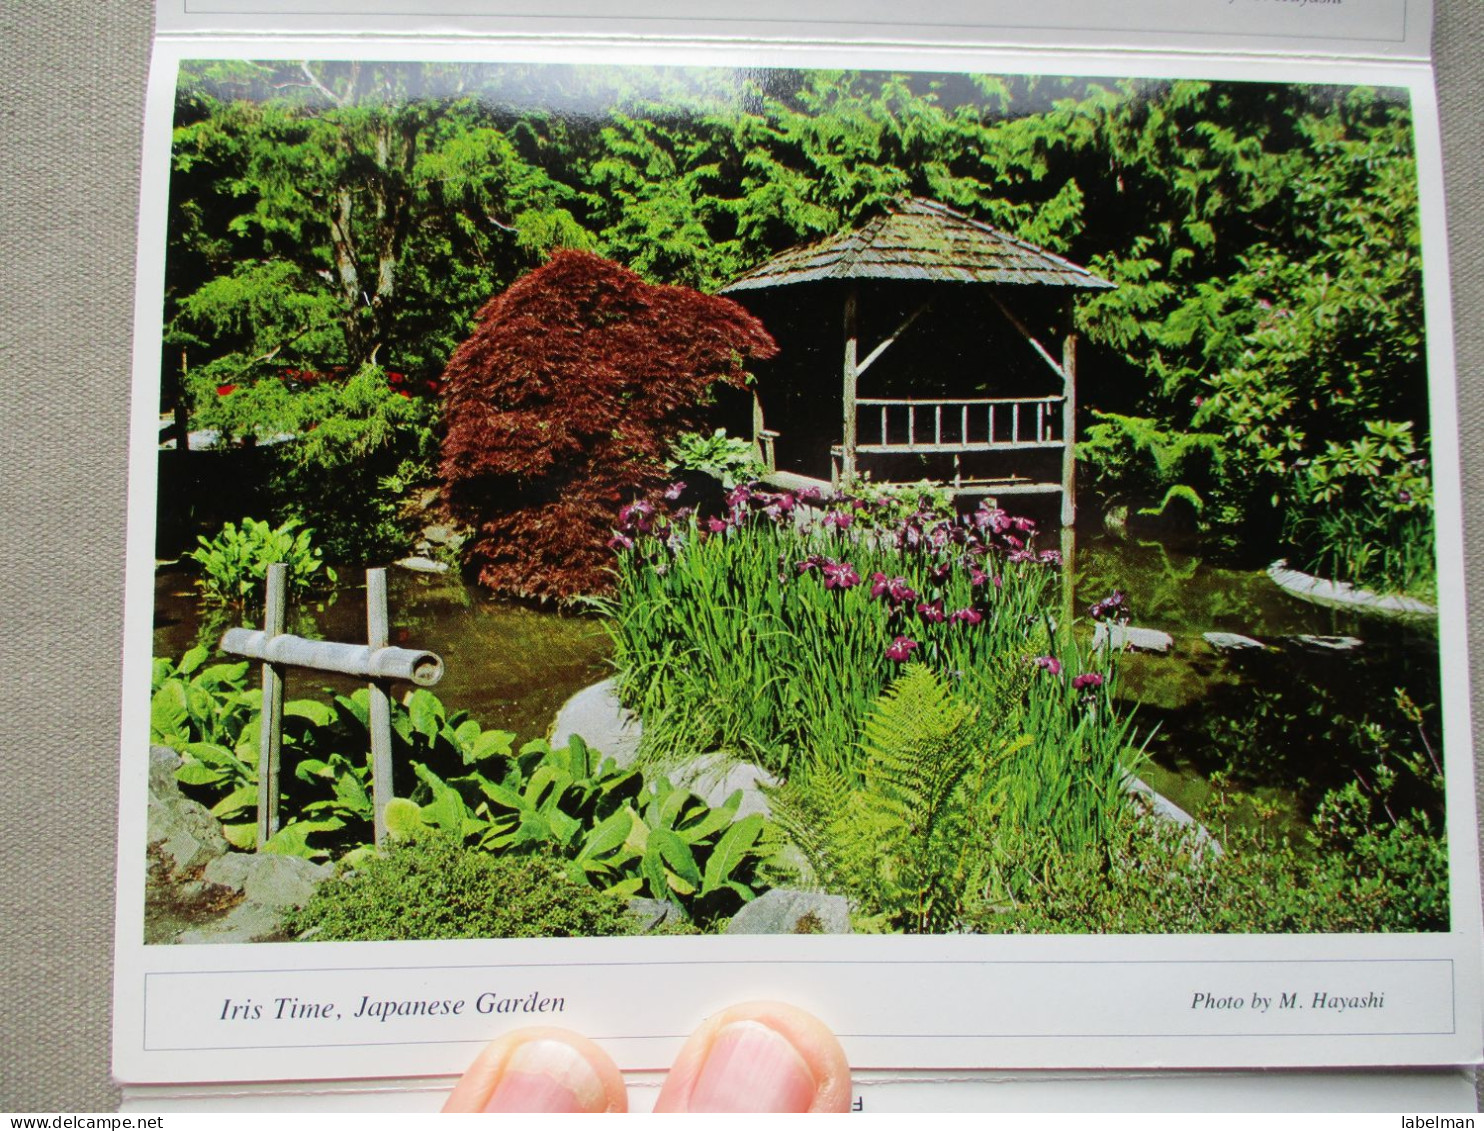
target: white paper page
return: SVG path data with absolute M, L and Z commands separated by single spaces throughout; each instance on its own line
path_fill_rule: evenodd
M 578 0 L 558 5 L 511 1 L 446 0 L 431 6 L 397 0 L 308 0 L 161 0 L 157 27 L 162 34 L 220 33 L 379 34 L 616 37 L 967 45 L 1026 46 L 1056 49 L 1189 50 L 1230 53 L 1337 54 L 1423 59 L 1430 55 L 1431 0 L 1122 0 L 1117 4 L 1090 4 L 1083 0 L 1048 0 L 1031 8 L 1011 0 L 941 2 L 906 19 L 899 5 L 877 0 L 862 3 L 820 2 L 802 5 L 773 0 L 748 6 L 746 13 L 716 1 L 687 4 L 683 15 L 662 0 L 629 3 L 619 10 L 598 0 Z
M 773 39 L 749 26 L 750 46 L 696 39 L 716 32 L 691 26 L 660 31 L 692 42 L 600 43 L 527 27 L 514 12 L 500 28 L 528 39 L 395 40 L 328 38 L 312 9 L 290 27 L 282 14 L 161 10 L 161 32 L 186 32 L 228 18 L 232 31 L 305 31 L 312 39 L 165 37 L 155 53 L 144 169 L 131 530 L 115 1051 L 116 1072 L 124 1082 L 362 1078 L 448 1075 L 494 1034 L 523 1020 L 521 1002 L 601 1041 L 626 1069 L 661 1069 L 700 1018 L 736 999 L 764 997 L 791 999 L 829 1019 L 861 1068 L 941 1069 L 1456 1064 L 1473 1062 L 1480 1052 L 1477 868 L 1471 835 L 1475 820 L 1470 775 L 1456 433 L 1436 117 L 1427 66 L 1354 57 L 1426 55 L 1416 5 L 1347 4 L 1330 8 L 1273 4 L 1284 53 L 1319 50 L 1305 21 L 1344 11 L 1323 58 L 1257 60 L 1245 54 L 1158 54 L 1141 25 L 1125 29 L 1144 49 L 1136 59 L 1109 49 L 1052 64 L 1039 52 L 988 51 L 965 45 L 1006 35 L 984 23 L 937 49 L 904 47 L 900 27 L 877 43 L 870 34 L 790 25 Z M 149 658 L 160 339 L 159 298 L 165 285 L 171 116 L 177 70 L 187 61 L 213 58 L 474 61 L 623 66 L 841 67 L 985 74 L 1053 73 L 1245 82 L 1367 84 L 1403 89 L 1410 102 L 1421 187 L 1422 268 L 1427 297 L 1432 459 L 1436 468 L 1444 732 L 1448 738 L 1452 931 L 1388 935 L 570 939 L 340 944 L 143 946 Z M 1015 28 L 1017 42 L 1124 45 L 1118 35 Z M 376 1002 L 438 1002 L 422 1016 L 383 1019 Z M 1215 22 L 1224 52 L 1251 52 L 1254 41 L 1226 37 L 1236 24 Z M 1215 50 L 1214 43 L 1184 27 L 1180 46 Z M 781 40 L 816 35 L 836 41 L 806 46 Z

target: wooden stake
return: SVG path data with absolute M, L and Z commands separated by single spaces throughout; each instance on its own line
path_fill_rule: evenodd
M 386 807 L 393 794 L 391 733 L 389 696 L 384 682 L 373 679 L 369 681 L 369 720 L 374 818 L 374 843 L 380 847 L 386 837 Z M 382 568 L 366 570 L 368 645 L 372 652 L 389 646 L 389 623 L 387 603 L 386 570 Z
M 283 701 L 283 670 L 281 665 L 265 662 L 262 669 L 262 696 L 258 767 L 258 813 L 257 846 L 259 850 L 278 830 L 279 782 Z M 264 631 L 270 638 L 283 633 L 286 619 L 287 566 L 283 563 L 273 563 L 268 568 L 266 583 Z

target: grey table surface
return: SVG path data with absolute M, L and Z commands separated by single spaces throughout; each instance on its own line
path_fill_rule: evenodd
M 0 0 L 0 480 L 0 685 L 6 710 L 0 775 L 0 1110 L 108 1110 L 118 1101 L 108 1068 L 121 632 L 135 228 L 143 105 L 152 23 L 151 0 Z M 1484 480 L 1484 328 L 1484 105 L 1484 39 L 1477 0 L 1438 0 L 1436 54 L 1442 116 L 1458 354 L 1472 641 L 1484 640 L 1484 493 L 1471 494 Z M 1475 681 L 1474 717 L 1484 719 L 1484 681 Z

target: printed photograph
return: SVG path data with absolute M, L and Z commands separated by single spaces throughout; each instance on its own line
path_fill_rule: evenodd
M 205 60 L 178 72 L 162 303 L 145 942 L 155 944 L 714 934 L 1307 934 L 1449 931 L 1444 776 L 1434 512 L 1417 164 L 1407 92 L 1373 87 L 1129 78 L 512 64 Z

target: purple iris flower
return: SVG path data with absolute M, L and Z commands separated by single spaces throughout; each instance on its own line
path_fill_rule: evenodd
M 916 605 L 916 611 L 922 620 L 927 623 L 943 623 L 946 619 L 941 600 L 930 602 L 921 602 Z
M 887 649 L 885 653 L 888 659 L 898 662 L 903 662 L 909 659 L 911 654 L 919 645 L 908 637 L 898 635 Z
M 823 577 L 825 588 L 830 589 L 836 588 L 843 589 L 850 588 L 860 584 L 861 580 L 853 566 L 847 562 L 835 562 L 831 561 L 821 566 L 821 573 Z

